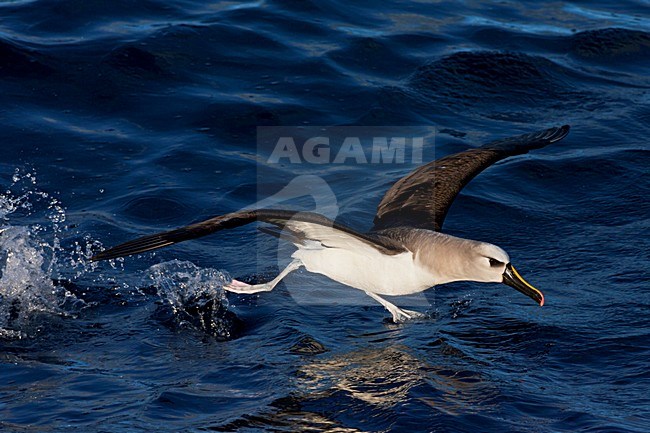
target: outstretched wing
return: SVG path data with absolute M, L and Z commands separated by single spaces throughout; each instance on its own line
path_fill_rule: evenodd
M 226 229 L 230 229 L 242 226 L 255 221 L 260 221 L 272 224 L 280 228 L 288 227 L 296 239 L 310 239 L 322 242 L 324 246 L 335 245 L 339 242 L 351 241 L 362 242 L 387 254 L 396 254 L 405 250 L 395 242 L 380 235 L 359 233 L 345 226 L 335 222 L 321 215 L 309 212 L 301 212 L 285 210 L 261 209 L 235 212 L 215 217 L 208 220 L 173 230 L 154 234 L 130 241 L 99 253 L 92 257 L 93 261 L 107 260 L 142 253 L 211 234 Z
M 568 134 L 570 127 L 566 125 L 532 133 L 508 138 L 492 142 L 477 148 L 450 155 L 420 167 L 394 184 L 387 192 L 378 207 L 372 232 L 400 226 L 423 228 L 440 231 L 447 213 L 454 199 L 464 186 L 483 170 L 496 162 L 510 156 L 524 154 L 531 150 L 543 147 L 560 140 Z

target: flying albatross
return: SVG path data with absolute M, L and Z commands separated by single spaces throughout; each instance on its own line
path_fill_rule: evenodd
M 248 294 L 272 290 L 287 274 L 303 266 L 310 272 L 322 274 L 345 285 L 362 290 L 391 312 L 394 323 L 419 317 L 420 313 L 399 308 L 382 297 L 415 294 L 436 285 L 457 281 L 493 282 L 506 284 L 528 296 L 541 306 L 545 303 L 543 293 L 523 279 L 511 264 L 509 256 L 502 248 L 488 243 L 459 238 L 440 232 L 447 213 L 453 201 L 462 188 L 485 168 L 510 156 L 523 154 L 561 140 L 571 129 L 566 125 L 532 133 L 503 139 L 441 158 L 420 167 L 395 183 L 387 192 L 378 206 L 372 229 L 366 233 L 359 232 L 316 213 L 274 209 L 243 210 L 222 215 L 184 227 L 143 237 L 98 253 L 91 260 L 106 260 L 141 253 L 258 221 L 269 224 L 259 230 L 293 243 L 297 249 L 292 255 L 293 261 L 276 277 L 267 283 L 251 285 L 234 279 L 223 288 L 231 292 Z

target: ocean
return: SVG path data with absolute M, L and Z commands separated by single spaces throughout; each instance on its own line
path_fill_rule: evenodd
M 553 2 L 266 0 L 248 2 L 179 0 L 2 0 L 0 10 L 0 432 L 601 432 L 650 432 L 650 180 L 650 6 L 646 0 Z M 361 231 L 370 229 L 377 205 L 390 185 L 422 163 L 493 140 L 564 124 L 573 127 L 565 140 L 494 165 L 471 182 L 455 200 L 443 228 L 448 234 L 495 243 L 505 249 L 522 275 L 546 294 L 544 308 L 504 285 L 463 282 L 442 285 L 396 303 L 428 314 L 425 320 L 394 324 L 386 310 L 360 292 L 303 270 L 291 274 L 274 291 L 248 296 L 223 292 L 230 278 L 267 282 L 287 263 L 293 248 L 249 226 L 112 262 L 90 262 L 91 254 L 128 240 L 262 203 L 268 196 L 299 209 L 319 211 Z M 268 133 L 333 134 L 323 161 L 272 159 Z M 340 136 L 420 136 L 421 149 L 375 162 L 365 140 L 342 161 L 334 160 L 344 145 Z

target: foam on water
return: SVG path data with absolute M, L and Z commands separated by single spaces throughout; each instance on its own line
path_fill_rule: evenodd
M 21 338 L 27 336 L 24 331 L 30 319 L 39 314 L 45 313 L 69 316 L 75 315 L 86 303 L 64 288 L 54 284 L 53 280 L 61 253 L 60 236 L 65 218 L 65 212 L 59 201 L 36 187 L 36 177 L 32 172 L 24 173 L 17 169 L 12 178 L 12 183 L 4 193 L 0 195 L 0 220 L 3 226 L 0 230 L 0 338 Z

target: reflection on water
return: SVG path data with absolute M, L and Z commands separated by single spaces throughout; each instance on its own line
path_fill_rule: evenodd
M 394 410 L 414 397 L 433 405 L 437 409 L 450 413 L 470 411 L 474 406 L 483 405 L 490 395 L 480 374 L 476 372 L 450 370 L 445 364 L 435 365 L 413 354 L 407 346 L 389 346 L 381 349 L 365 348 L 302 366 L 298 372 L 298 389 L 312 398 L 317 395 L 337 393 L 342 392 L 352 400 L 357 400 L 362 404 L 368 404 L 383 410 L 390 409 Z
M 443 362 L 448 359 L 448 354 L 440 358 L 440 365 L 433 365 L 426 357 L 413 354 L 411 349 L 401 344 L 378 348 L 364 347 L 350 352 L 337 354 L 317 359 L 303 358 L 304 363 L 297 367 L 293 381 L 294 390 L 290 396 L 271 403 L 271 409 L 258 416 L 245 416 L 233 423 L 222 427 L 254 427 L 264 428 L 281 426 L 289 431 L 291 426 L 299 431 L 311 431 L 315 427 L 325 431 L 347 432 L 376 431 L 378 426 L 393 424 L 413 411 L 423 423 L 441 413 L 450 416 L 456 416 L 494 409 L 499 392 L 481 373 L 462 369 L 452 369 Z
M 331 393 L 342 391 L 351 398 L 381 408 L 390 408 L 406 400 L 409 392 L 412 388 L 423 385 L 427 379 L 426 370 L 428 370 L 426 363 L 411 355 L 407 352 L 405 347 L 390 347 L 380 350 L 366 348 L 302 366 L 297 374 L 299 381 L 299 389 L 312 397 L 324 393 Z

